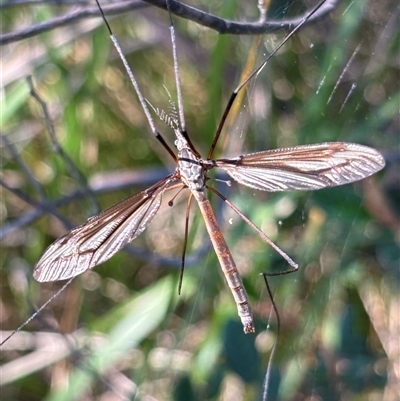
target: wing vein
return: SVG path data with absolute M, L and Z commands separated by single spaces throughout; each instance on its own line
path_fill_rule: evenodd
M 126 245 L 142 233 L 150 223 L 158 211 L 161 204 L 162 196 L 171 184 L 179 180 L 174 173 L 147 189 L 123 200 L 95 216 L 88 219 L 86 223 L 71 230 L 48 247 L 36 265 L 33 274 L 35 279 L 41 282 L 69 279 L 107 260 Z
M 230 159 L 223 159 L 215 160 L 214 164 L 227 172 L 235 181 L 252 188 L 268 191 L 303 190 L 313 190 L 350 183 L 367 177 L 382 169 L 386 163 L 379 152 L 366 146 L 350 143 L 334 142 L 277 149 L 249 154 Z

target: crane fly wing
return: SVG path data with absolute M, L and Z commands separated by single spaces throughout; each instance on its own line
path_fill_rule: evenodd
M 346 184 L 365 178 L 382 169 L 385 165 L 385 161 L 382 155 L 376 150 L 366 146 L 350 143 L 334 142 L 299 146 L 295 147 L 278 149 L 248 154 L 231 159 L 220 159 L 214 161 L 215 165 L 225 170 L 233 179 L 239 183 L 255 189 L 268 191 L 305 190 L 313 190 Z
M 129 242 L 141 234 L 150 223 L 159 209 L 163 193 L 171 182 L 175 181 L 175 177 L 169 176 L 148 189 L 123 200 L 91 218 L 84 224 L 71 230 L 48 247 L 34 268 L 33 277 L 40 282 L 44 282 L 68 279 L 77 275 L 107 260 Z

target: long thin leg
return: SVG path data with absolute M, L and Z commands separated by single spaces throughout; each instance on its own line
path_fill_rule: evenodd
M 100 12 L 109 32 L 110 37 L 123 63 L 129 77 L 138 97 L 139 101 L 148 121 L 151 130 L 153 134 L 161 143 L 171 156 L 177 163 L 177 158 L 174 152 L 166 142 L 162 136 L 158 131 L 155 126 L 154 121 L 148 108 L 144 97 L 142 94 L 138 84 L 130 67 L 115 36 L 114 35 L 101 7 L 98 0 L 95 0 L 99 8 Z
M 169 1 L 167 0 L 166 3 L 170 20 L 170 27 L 169 25 L 172 46 L 173 56 L 174 69 L 175 81 L 177 93 L 179 121 L 181 133 L 186 131 L 186 126 L 184 113 L 182 92 L 180 79 L 179 66 L 177 56 L 176 40 L 175 35 L 175 31 L 171 14 Z
M 27 320 L 11 333 L 8 337 L 1 341 L 0 346 L 0 347 L 18 332 L 37 316 L 43 309 L 63 292 L 67 286 L 71 283 L 74 278 L 71 278 L 54 294 L 34 313 Z
M 231 95 L 219 124 L 211 146 L 207 157 L 207 161 L 211 159 L 216 146 L 220 136 L 227 117 L 231 109 L 233 103 L 239 91 L 256 75 L 261 72 L 261 71 L 272 57 L 282 48 L 285 44 L 306 22 L 322 7 L 326 0 L 325 0 L 320 3 L 308 14 L 304 18 L 299 25 L 296 26 L 288 35 L 258 66 L 245 80 L 241 82 Z
M 280 329 L 281 325 L 280 320 L 280 316 L 276 305 L 273 296 L 271 289 L 268 282 L 267 275 L 264 273 L 262 273 L 269 296 L 270 297 L 273 309 L 276 316 L 277 322 L 276 338 L 273 345 L 268 362 L 266 373 L 264 378 L 263 389 L 263 396 L 262 400 L 267 401 L 268 397 L 268 393 L 271 373 L 272 369 L 272 366 L 274 359 L 280 334 Z
M 185 224 L 184 241 L 182 253 L 181 266 L 179 281 L 178 288 L 178 293 L 180 296 L 181 292 L 182 284 L 184 271 L 185 263 L 186 252 L 187 248 L 188 238 L 189 220 L 190 208 L 193 197 L 194 196 L 191 192 L 188 198 L 186 211 Z
M 281 272 L 263 273 L 269 276 L 273 276 L 287 274 L 297 271 L 299 268 L 298 264 L 295 262 L 280 248 L 258 227 L 249 219 L 231 202 L 224 196 L 214 188 L 207 186 L 209 190 L 217 195 L 233 210 L 254 230 L 258 233 L 262 240 L 263 240 L 267 243 L 283 257 L 288 263 L 292 268 Z
M 182 134 L 188 143 L 191 149 L 195 154 L 199 159 L 201 156 L 194 146 L 186 130 L 186 126 L 184 113 L 182 92 L 181 83 L 177 53 L 176 40 L 175 35 L 175 31 L 173 23 L 169 0 L 167 0 L 166 3 L 169 14 L 170 20 L 170 32 L 172 47 L 173 55 L 174 71 L 178 103 L 178 110 L 180 130 Z

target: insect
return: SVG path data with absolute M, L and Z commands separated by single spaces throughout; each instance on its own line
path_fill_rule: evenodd
M 165 202 L 169 197 L 169 192 L 168 192 L 170 187 L 167 187 L 165 190 L 164 195 L 160 195 L 160 200 L 161 202 L 161 197 L 163 196 L 163 202 Z M 157 204 L 154 203 L 157 199 L 157 197 L 153 197 L 153 199 L 154 212 L 157 212 Z M 236 169 L 236 165 L 233 163 L 229 164 L 227 164 L 227 166 L 233 168 L 231 169 Z M 241 167 L 239 160 L 236 160 L 236 164 L 240 167 Z M 149 200 L 144 198 L 143 201 L 144 202 L 149 202 Z M 207 184 L 212 185 L 212 183 L 211 181 L 207 181 Z M 143 194 L 143 198 L 144 197 L 148 195 L 141 193 L 137 195 Z M 346 136 L 346 132 L 344 132 L 343 134 L 344 138 Z M 180 181 L 177 181 L 177 184 L 180 185 Z M 271 151 L 270 156 L 274 155 L 273 154 Z M 145 225 L 141 226 L 141 227 L 145 228 Z M 172 183 L 171 183 L 170 185 L 176 185 Z M 215 169 L 214 167 L 211 168 Z M 195 138 L 195 136 L 192 137 Z M 148 206 L 151 207 L 153 206 Z M 312 142 L 311 140 L 310 142 Z M 173 153 L 175 153 L 174 151 Z M 217 167 L 216 165 L 215 167 Z M 254 192 L 256 192 L 255 190 Z M 196 206 L 195 204 L 194 206 Z M 151 110 L 150 111 L 151 113 Z M 290 166 L 290 163 L 289 164 Z M 154 192 L 153 193 L 154 195 Z M 233 302 L 232 303 L 233 305 Z
M 153 134 L 163 145 L 177 164 L 175 171 L 151 187 L 122 201 L 88 220 L 85 224 L 72 230 L 49 246 L 35 266 L 33 277 L 40 282 L 70 279 L 106 261 L 145 230 L 159 210 L 163 195 L 171 189 L 186 188 L 190 190 L 188 209 L 193 197 L 197 202 L 209 235 L 228 285 L 232 292 L 245 333 L 251 333 L 255 331 L 252 313 L 247 294 L 231 254 L 220 229 L 207 195 L 208 183 L 208 171 L 215 167 L 224 170 L 232 179 L 241 184 L 259 190 L 267 191 L 304 190 L 313 190 L 346 184 L 365 178 L 382 169 L 385 164 L 384 159 L 378 151 L 362 145 L 341 142 L 306 145 L 289 148 L 271 150 L 248 154 L 228 159 L 212 159 L 213 153 L 232 103 L 228 104 L 213 141 L 207 159 L 203 159 L 193 145 L 187 132 L 182 103 L 179 70 L 177 60 L 174 32 L 171 24 L 171 35 L 174 52 L 174 65 L 178 97 L 178 109 L 176 115 L 167 119 L 176 136 L 175 145 L 177 152 L 176 155 L 158 131 L 144 97 L 111 29 L 102 13 L 112 40 L 123 61 Z M 265 236 L 257 226 L 251 225 L 261 237 L 281 253 L 295 270 L 298 266 Z M 232 101 L 250 78 L 262 70 L 265 61 L 233 92 Z M 244 215 L 230 203 L 228 203 L 243 219 Z

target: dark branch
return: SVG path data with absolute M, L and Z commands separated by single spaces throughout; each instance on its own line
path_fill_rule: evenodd
M 223 19 L 214 15 L 176 1 L 171 0 L 170 5 L 171 13 L 182 18 L 187 19 L 214 30 L 222 34 L 243 34 L 250 35 L 292 30 L 302 21 L 309 11 L 294 18 L 283 20 L 273 20 L 262 22 L 240 22 Z M 99 17 L 100 13 L 97 7 L 93 6 L 82 6 L 65 15 L 59 16 L 45 22 L 38 24 L 16 31 L 6 33 L 0 36 L 0 45 L 8 44 L 38 35 L 38 34 L 49 31 L 62 26 L 68 25 L 79 20 L 88 18 Z M 146 7 L 146 3 L 154 5 L 159 8 L 166 9 L 166 5 L 165 0 L 146 0 L 142 1 L 134 0 L 128 0 L 102 6 L 104 13 L 108 16 L 122 14 L 137 9 Z M 335 8 L 339 0 L 327 0 L 318 12 L 313 15 L 308 22 L 314 22 L 327 14 Z
M 273 20 L 262 22 L 238 22 L 224 19 L 197 9 L 174 0 L 170 0 L 170 9 L 172 14 L 179 16 L 215 30 L 219 33 L 224 34 L 243 34 L 250 35 L 267 33 L 281 31 L 289 31 L 295 28 L 308 15 L 309 10 L 294 18 L 283 20 Z M 339 0 L 327 0 L 320 9 L 308 22 L 314 21 L 324 16 L 335 8 Z M 162 9 L 166 9 L 165 0 L 143 0 L 146 2 L 154 5 Z
M 68 229 L 72 228 L 77 225 L 60 217 L 57 211 L 59 207 L 84 198 L 87 196 L 87 189 L 80 188 L 69 194 L 53 200 L 47 199 L 37 201 L 32 199 L 24 192 L 20 189 L 11 187 L 7 182 L 0 178 L 0 186 L 8 190 L 27 203 L 35 207 L 35 210 L 27 212 L 11 222 L 3 224 L 0 228 L 0 240 L 15 230 L 19 229 L 31 223 L 46 214 L 52 214 L 60 219 Z M 150 170 L 148 169 L 141 173 L 137 172 L 131 172 L 126 176 L 120 172 L 117 174 L 124 177 L 121 181 L 103 179 L 100 183 L 89 187 L 90 191 L 96 195 L 112 192 L 128 188 L 147 186 L 164 177 L 167 173 L 165 169 Z
M 0 45 L 4 45 L 32 37 L 40 34 L 78 21 L 84 19 L 96 17 L 100 17 L 100 12 L 97 6 L 90 6 L 85 7 L 80 7 L 67 14 L 53 18 L 47 21 L 16 31 L 4 34 L 0 36 Z M 106 15 L 116 15 L 128 12 L 137 9 L 146 7 L 148 6 L 141 1 L 135 0 L 130 0 L 104 6 L 103 10 Z
M 66 6 L 89 5 L 91 0 L 4 0 L 0 5 L 0 10 L 4 9 L 18 6 L 35 5 L 42 5 L 46 4 L 47 5 Z

